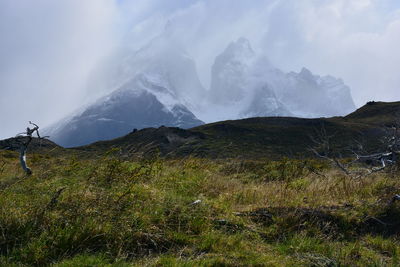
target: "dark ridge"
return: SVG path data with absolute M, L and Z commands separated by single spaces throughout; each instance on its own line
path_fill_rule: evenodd
M 121 137 L 106 141 L 101 141 L 67 150 L 72 151 L 78 151 L 89 156 L 103 154 L 111 150 L 116 151 L 121 155 L 128 157 L 142 156 L 158 154 L 164 157 L 180 158 L 189 156 L 213 158 L 243 158 L 247 159 L 262 158 L 274 159 L 284 157 L 304 158 L 311 155 L 310 148 L 316 145 L 311 139 L 324 131 L 331 137 L 332 148 L 338 151 L 350 151 L 356 145 L 362 144 L 364 149 L 370 152 L 382 151 L 382 144 L 380 140 L 388 131 L 388 127 L 396 125 L 400 117 L 400 102 L 387 103 L 381 102 L 371 102 L 345 117 L 321 118 L 310 119 L 287 117 L 260 117 L 211 123 L 188 129 L 173 127 L 146 128 L 139 130 L 133 129 L 131 133 Z M 15 150 L 17 146 L 14 138 L 0 141 L 0 148 Z M 34 142 L 32 148 L 50 148 L 58 146 L 49 140 L 44 140 L 40 146 Z
M 139 130 L 135 130 L 125 136 L 107 141 L 100 141 L 86 146 L 76 147 L 75 150 L 86 151 L 99 151 L 97 152 L 108 151 L 117 148 L 120 153 L 131 156 L 132 155 L 144 155 L 148 154 L 159 153 L 163 156 L 183 156 L 194 152 L 192 146 L 199 143 L 206 138 L 205 134 L 198 132 L 183 129 L 175 127 L 168 127 L 162 126 L 158 128 L 147 128 Z
M 365 123 L 384 125 L 390 126 L 398 120 L 400 119 L 400 102 L 380 102 L 370 101 L 365 105 L 345 117 L 346 120 L 350 120 Z
M 47 139 L 43 139 L 33 138 L 30 144 L 29 145 L 29 151 L 38 152 L 49 150 L 57 148 L 62 148 L 62 147 L 51 141 Z M 3 139 L 5 140 L 0 140 L 0 150 L 4 150 L 19 151 L 21 146 L 21 142 L 26 142 L 27 138 L 28 137 L 12 137 L 14 138 Z

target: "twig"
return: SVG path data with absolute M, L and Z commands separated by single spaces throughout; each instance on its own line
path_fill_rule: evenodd
M 64 188 L 61 188 L 54 193 L 52 198 L 51 199 L 48 203 L 37 216 L 36 219 L 35 223 L 36 225 L 42 223 L 45 212 L 52 209 L 56 205 L 61 194 L 66 188 L 67 187 L 62 187 Z
M 67 188 L 66 187 L 62 187 L 64 188 L 60 188 L 57 192 L 55 192 L 52 198 L 48 204 L 46 205 L 45 210 L 48 210 L 52 208 L 57 204 L 58 200 L 58 199 L 63 191 Z

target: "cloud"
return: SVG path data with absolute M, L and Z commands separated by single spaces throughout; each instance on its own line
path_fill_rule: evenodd
M 134 0 L 74 0 L 56 1 L 48 0 L 26 1 L 2 0 L 0 6 L 0 119 L 2 127 L 0 137 L 10 136 L 24 128 L 27 120 L 36 120 L 43 126 L 74 110 L 88 100 L 87 96 L 95 96 L 107 79 L 106 67 L 103 72 L 93 71 L 109 63 L 111 51 L 118 54 L 138 49 L 163 30 L 168 22 L 174 29 L 175 35 L 196 61 L 201 80 L 207 88 L 210 80 L 210 68 L 216 55 L 222 52 L 228 43 L 242 36 L 250 40 L 255 50 L 266 55 L 274 65 L 287 71 L 298 71 L 304 66 L 319 74 L 330 74 L 342 78 L 351 87 L 355 101 L 359 106 L 371 99 L 391 101 L 400 99 L 398 70 L 400 58 L 400 2 L 396 0 L 266 0 L 251 1 L 231 0 Z
M 343 78 L 352 89 L 354 99 L 359 106 L 370 100 L 383 100 L 388 101 L 399 100 L 400 96 L 399 86 L 400 82 L 396 71 L 399 66 L 400 50 L 395 48 L 399 43 L 400 20 L 399 7 L 395 6 L 390 10 L 391 1 L 380 1 L 368 0 L 350 1 L 339 0 L 335 1 L 322 1 L 323 3 L 304 2 L 298 1 L 298 5 L 280 6 L 284 9 L 274 12 L 276 18 L 270 21 L 272 29 L 279 29 L 279 34 L 272 31 L 266 34 L 266 47 L 273 62 L 287 70 L 297 70 L 304 66 L 311 68 L 316 73 L 329 74 Z M 291 17 L 290 24 L 286 17 Z M 284 17 L 283 14 L 291 14 Z M 290 25 L 296 25 L 293 29 Z
M 25 128 L 28 120 L 36 121 L 39 125 L 44 125 L 70 111 L 80 105 L 83 91 L 88 74 L 99 58 L 111 48 L 115 37 L 114 22 L 117 10 L 113 0 L 92 0 L 82 1 L 78 0 L 58 1 L 47 0 L 23 1 L 4 0 L 0 2 L 0 118 L 1 124 L 0 137 L 11 136 Z
M 316 0 L 300 1 L 296 0 L 254 1 L 203 0 L 176 10 L 172 9 L 155 17 L 148 17 L 140 24 L 142 33 L 135 36 L 135 40 L 149 32 L 153 34 L 162 31 L 162 26 L 167 20 L 174 25 L 182 41 L 196 60 L 201 79 L 207 88 L 210 80 L 210 68 L 216 55 L 220 53 L 229 42 L 243 36 L 249 39 L 257 51 L 266 55 L 276 66 L 288 71 L 297 71 L 306 66 L 316 73 L 333 75 L 342 78 L 351 87 L 355 101 L 359 106 L 371 99 L 389 101 L 398 100 L 400 96 L 398 73 L 400 50 L 395 47 L 400 44 L 399 39 L 400 4 L 393 0 Z M 145 23 L 149 27 L 142 27 Z M 180 1 L 170 1 L 175 3 Z

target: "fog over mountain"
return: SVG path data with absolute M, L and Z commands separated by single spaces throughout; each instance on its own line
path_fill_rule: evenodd
M 225 116 L 232 118 L 238 118 L 260 116 L 286 116 L 309 117 L 324 117 L 344 115 L 354 110 L 355 106 L 351 95 L 350 88 L 344 84 L 342 80 L 329 76 L 321 77 L 313 74 L 307 69 L 303 67 L 299 73 L 292 72 L 286 73 L 273 66 L 265 56 L 260 56 L 253 50 L 249 41 L 244 38 L 240 38 L 235 42 L 230 43 L 223 53 L 218 55 L 212 67 L 211 87 L 209 91 L 209 102 L 227 106 L 233 106 L 236 108 Z
M 189 128 L 203 124 L 189 109 L 194 110 L 200 109 L 201 102 L 205 97 L 206 92 L 200 83 L 197 74 L 194 61 L 187 55 L 185 50 L 171 40 L 167 31 L 137 51 L 127 55 L 109 72 L 115 74 L 109 78 L 114 84 L 109 86 L 118 88 L 108 95 L 97 100 L 92 104 L 63 119 L 46 129 L 46 134 L 50 135 L 53 140 L 64 146 L 75 146 L 88 144 L 95 141 L 115 138 L 128 133 L 134 129 L 139 129 L 147 127 L 172 126 L 184 128 Z
M 83 111 L 61 120 L 44 131 L 50 135 L 52 140 L 66 147 L 85 145 L 96 141 L 112 139 L 126 134 L 136 129 L 166 125 L 184 128 L 189 128 L 203 124 L 203 122 L 199 120 L 184 106 L 179 104 L 175 104 L 169 107 L 165 106 L 156 95 L 167 94 L 168 88 L 162 87 L 159 83 L 149 80 L 145 76 L 139 75 L 131 81 L 109 95 L 100 99 L 95 103 L 91 105 Z M 154 89 L 155 94 L 151 93 Z
M 5 0 L 0 3 L 0 138 L 12 136 L 24 129 L 30 119 L 44 128 L 58 124 L 61 118 L 68 118 L 65 123 L 106 99 L 113 99 L 113 94 L 129 87 L 129 97 L 137 96 L 137 90 L 145 92 L 142 96 L 163 110 L 164 122 L 173 120 L 179 125 L 179 112 L 185 112 L 184 120 L 209 122 L 215 120 L 253 116 L 282 115 L 313 117 L 347 113 L 354 103 L 359 106 L 370 100 L 394 101 L 400 98 L 398 67 L 400 60 L 400 2 L 396 0 L 331 0 L 325 1 L 271 0 L 249 1 L 223 0 L 128 0 L 53 0 L 23 1 Z M 241 46 L 249 48 L 242 51 L 233 47 Z M 173 113 L 174 107 L 180 107 L 178 113 Z M 147 82 L 138 86 L 140 79 Z M 158 87 L 165 88 L 157 92 Z
M 206 91 L 199 80 L 195 62 L 180 44 L 176 43 L 169 25 L 162 34 L 131 54 L 125 54 L 112 69 L 108 65 L 109 80 L 114 82 L 108 86 L 118 89 L 71 116 L 62 119 L 46 130 L 51 139 L 61 145 L 69 147 L 83 145 L 96 141 L 119 137 L 133 130 L 147 127 L 172 126 L 188 128 L 200 125 L 206 122 L 262 116 L 284 116 L 315 117 L 345 115 L 355 109 L 350 90 L 341 80 L 330 76 L 320 77 L 303 68 L 300 73 L 285 73 L 271 65 L 266 57 L 257 55 L 252 48 L 250 42 L 243 37 L 229 44 L 223 52 L 215 58 L 211 73 L 211 87 Z

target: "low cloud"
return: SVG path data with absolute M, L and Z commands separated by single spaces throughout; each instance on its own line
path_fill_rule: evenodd
M 266 55 L 274 65 L 286 71 L 298 71 L 304 66 L 321 75 L 329 74 L 342 78 L 352 89 L 353 96 L 358 106 L 369 100 L 379 100 L 392 101 L 400 99 L 400 77 L 398 73 L 400 58 L 400 3 L 396 0 L 303 0 L 270 0 L 250 1 L 228 0 L 173 0 L 169 1 L 159 0 L 90 0 L 82 1 L 76 0 L 54 1 L 48 0 L 26 1 L 5 0 L 0 2 L 0 124 L 0 138 L 11 136 L 25 128 L 29 119 L 45 125 L 62 117 L 98 95 L 98 85 L 107 76 L 97 70 L 115 53 L 137 49 L 164 30 L 167 23 L 174 28 L 175 35 L 196 61 L 201 80 L 207 88 L 210 81 L 210 68 L 215 58 L 229 42 L 243 36 L 250 40 L 255 50 Z
M 0 2 L 0 118 L 1 124 L 0 137 L 11 136 L 25 128 L 27 121 L 31 120 L 44 125 L 58 118 L 81 104 L 87 76 L 102 55 L 110 49 L 115 39 L 115 15 L 117 11 L 114 1 L 100 1 L 94 0 L 82 1 L 78 0 L 58 1 L 45 0 L 31 1 L 21 1 L 5 0 Z

